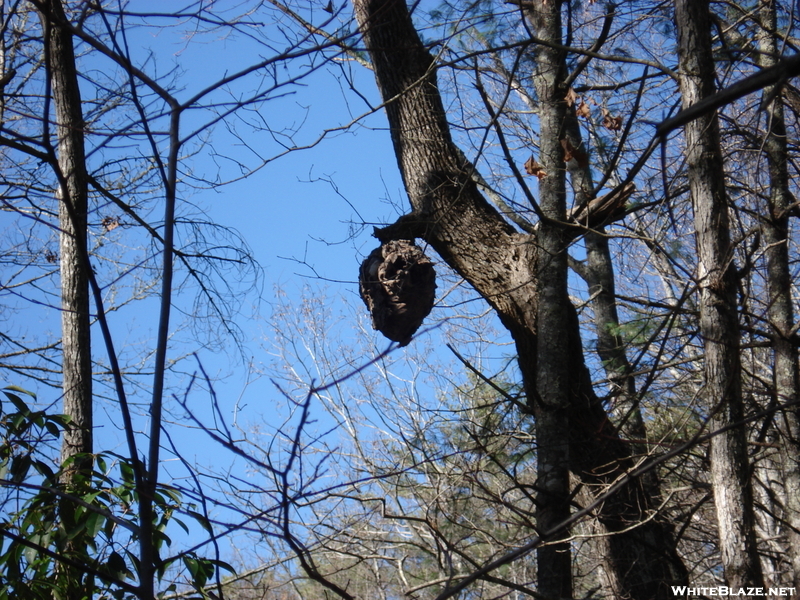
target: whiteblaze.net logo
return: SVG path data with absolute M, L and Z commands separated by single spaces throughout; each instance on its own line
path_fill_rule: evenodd
M 794 596 L 796 588 L 781 588 L 743 587 L 737 588 L 724 586 L 704 587 L 672 586 L 673 595 L 680 597 L 709 596 L 737 597 L 754 596 L 758 597 L 761 596 L 783 597 Z

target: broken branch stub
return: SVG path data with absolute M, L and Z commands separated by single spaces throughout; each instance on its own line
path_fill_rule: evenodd
M 430 312 L 434 303 L 436 284 L 433 264 L 416 244 L 408 240 L 393 240 L 384 243 L 369 254 L 360 267 L 359 280 L 360 294 L 371 314 L 373 327 L 389 339 L 405 347 Z

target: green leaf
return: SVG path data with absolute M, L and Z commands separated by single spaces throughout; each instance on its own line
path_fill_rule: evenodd
M 56 483 L 56 476 L 50 465 L 42 461 L 37 460 L 33 461 L 33 465 L 37 472 L 41 475 L 48 481 L 43 483 L 47 484 Z
M 135 573 L 141 573 L 141 567 L 139 559 L 136 554 L 126 550 L 125 552 L 127 555 L 130 562 L 133 567 Z
M 173 517 L 171 520 L 171 522 L 175 523 L 181 527 L 188 535 L 190 532 L 189 528 L 180 519 Z
M 106 519 L 104 523 L 104 533 L 109 540 L 113 535 L 114 531 L 116 527 L 116 523 L 111 519 Z
M 21 413 L 23 416 L 27 416 L 30 412 L 29 407 L 24 403 L 20 397 L 4 390 L 5 395 L 11 402 L 19 413 Z
M 16 483 L 23 481 L 27 475 L 32 462 L 30 455 L 21 455 L 23 456 L 18 456 L 13 459 L 10 469 L 12 481 Z
M 15 385 L 11 385 L 4 388 L 3 391 L 9 390 L 24 394 L 29 396 L 35 400 L 37 398 L 36 394 L 32 392 Z
M 76 538 L 82 534 L 86 531 L 86 521 L 82 520 L 81 522 L 77 524 L 66 532 L 66 536 L 68 540 L 72 540 Z
M 90 511 L 86 518 L 85 523 L 87 532 L 92 538 L 96 537 L 105 524 L 106 519 L 105 516 L 97 512 Z
M 132 579 L 134 578 L 123 557 L 114 550 L 110 555 L 106 563 L 108 569 L 116 578 L 121 580 L 125 578 Z
M 215 569 L 214 565 L 211 560 L 196 558 L 188 555 L 183 557 L 184 563 L 192 576 L 193 584 L 197 589 L 204 587 L 209 578 L 213 576 Z
M 174 559 L 169 559 L 159 562 L 157 566 L 157 576 L 160 582 L 163 577 L 167 569 L 174 563 L 176 559 L 172 558 Z
M 195 511 L 188 510 L 187 514 L 194 518 L 208 533 L 213 533 L 212 527 L 210 523 L 206 517 L 202 514 Z
M 34 563 L 38 555 L 38 551 L 36 547 L 27 546 L 24 550 L 24 556 L 29 565 Z
M 225 570 L 234 575 L 236 572 L 233 566 L 225 562 L 220 560 L 208 559 L 208 561 L 217 567 Z
M 45 427 L 50 434 L 55 437 L 59 437 L 61 433 L 61 429 L 60 425 L 56 422 L 52 420 L 47 420 L 45 423 Z
M 119 465 L 120 471 L 122 478 L 125 483 L 133 484 L 134 480 L 134 473 L 133 469 L 129 463 L 125 462 L 120 462 Z
M 197 574 L 199 571 L 199 565 L 197 560 L 189 556 L 184 556 L 183 559 L 184 564 L 189 571 L 193 579 L 196 579 Z
M 9 425 L 9 429 L 15 433 L 19 434 L 22 430 L 21 425 L 26 422 L 27 418 L 26 414 L 18 413 L 13 415 L 10 421 Z
M 158 490 L 165 494 L 169 497 L 175 502 L 179 504 L 182 502 L 182 494 L 178 491 L 171 488 L 166 487 L 162 487 Z
M 82 496 L 82 500 L 88 504 L 92 504 L 98 496 L 99 496 L 104 492 L 101 490 L 96 490 Z
M 156 548 L 160 549 L 165 542 L 167 546 L 171 546 L 171 538 L 169 537 L 161 531 L 157 529 L 153 531 L 153 536 Z

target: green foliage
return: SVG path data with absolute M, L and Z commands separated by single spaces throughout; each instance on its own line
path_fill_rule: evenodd
M 218 568 L 234 573 L 233 567 L 222 561 L 199 557 L 196 553 L 192 552 L 184 555 L 182 558 L 183 564 L 185 565 L 191 576 L 193 586 L 203 598 L 212 598 L 206 592 L 204 588 L 209 580 L 211 579 Z
M 0 600 L 48 600 L 65 598 L 64 590 L 76 588 L 64 579 L 74 570 L 60 568 L 61 564 L 78 565 L 83 587 L 104 598 L 135 598 L 140 562 L 137 554 L 139 538 L 138 497 L 133 466 L 129 459 L 113 453 L 102 453 L 92 456 L 95 467 L 90 476 L 70 471 L 71 483 L 67 490 L 61 482 L 62 473 L 84 457 L 74 456 L 55 470 L 54 449 L 61 433 L 69 424 L 69 418 L 31 409 L 22 397 L 26 395 L 35 400 L 35 396 L 18 388 L 8 387 L 2 390 L 4 402 L 0 403 L 0 485 L 3 489 L 0 528 Z M 226 563 L 201 557 L 193 552 L 162 560 L 159 552 L 173 543 L 166 531 L 171 522 L 190 532 L 189 527 L 175 516 L 179 512 L 186 514 L 208 531 L 210 526 L 205 516 L 184 507 L 181 494 L 175 489 L 160 485 L 154 495 L 154 546 L 159 578 L 163 578 L 169 567 L 181 563 L 186 569 L 193 586 L 204 596 L 203 588 L 218 568 L 233 571 Z M 60 516 L 69 511 L 69 520 Z M 70 544 L 80 538 L 82 544 Z
M 665 444 L 682 444 L 689 441 L 701 432 L 704 425 L 702 417 L 689 406 L 673 406 L 655 405 L 652 418 L 648 424 L 648 430 L 651 438 Z
M 606 323 L 605 327 L 607 332 L 611 335 L 621 340 L 624 345 L 629 346 L 639 346 L 649 343 L 660 324 L 659 318 L 655 315 L 644 314 L 639 318 L 617 325 L 613 323 Z

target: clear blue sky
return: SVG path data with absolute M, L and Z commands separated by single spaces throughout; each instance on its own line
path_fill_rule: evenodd
M 236 230 L 246 242 L 262 272 L 260 300 L 254 293 L 237 299 L 235 320 L 242 332 L 243 352 L 230 344 L 199 351 L 198 357 L 214 381 L 222 418 L 247 428 L 251 423 L 268 429 L 279 425 L 287 415 L 287 406 L 264 370 L 274 358 L 270 320 L 281 303 L 298 307 L 306 285 L 325 294 L 325 305 L 336 317 L 335 333 L 341 337 L 327 345 L 332 360 L 350 360 L 358 345 L 352 331 L 367 313 L 357 296 L 356 280 L 360 259 L 377 245 L 369 227 L 358 229 L 359 222 L 385 223 L 397 218 L 397 207 L 408 207 L 382 110 L 325 139 L 313 148 L 289 153 L 237 182 L 214 189 L 182 189 L 181 197 L 205 210 L 213 222 Z M 364 100 L 350 90 L 339 66 L 327 66 L 249 112 L 218 125 L 207 134 L 205 146 L 182 163 L 182 170 L 195 176 L 226 180 L 242 174 L 227 156 L 253 167 L 282 150 L 269 133 L 255 130 L 255 123 L 279 132 L 297 128 L 293 143 L 301 147 L 312 142 L 326 129 L 342 127 L 369 109 Z M 274 52 L 240 34 L 187 37 L 185 27 L 155 29 L 148 26 L 127 32 L 133 63 L 150 74 L 172 74 L 181 102 L 227 74 L 237 71 Z M 118 350 L 128 361 L 151 351 L 157 324 L 156 298 L 152 297 L 108 314 Z M 211 442 L 204 432 L 166 423 L 185 460 L 223 471 L 228 465 L 243 474 L 243 464 Z M 125 453 L 118 409 L 113 399 L 97 399 L 96 449 Z M 22 320 L 33 331 L 58 331 L 58 311 L 29 305 Z M 375 106 L 380 102 L 371 72 L 356 64 L 352 69 L 356 88 Z M 208 425 L 214 422 L 209 396 L 200 385 L 187 397 L 192 410 Z M 137 427 L 146 430 L 146 404 L 150 381 L 144 379 L 127 391 L 138 405 Z M 441 350 L 441 330 L 422 334 L 409 348 L 397 352 L 398 358 L 429 347 Z M 251 76 L 212 96 L 215 100 L 251 94 L 260 78 Z M 178 332 L 171 343 L 168 359 L 173 360 L 195 349 L 185 332 Z M 81 59 L 84 64 L 113 76 L 109 60 L 90 54 Z M 355 363 L 364 363 L 389 342 L 375 332 L 372 347 L 364 350 Z M 187 114 L 184 129 L 211 118 L 212 110 Z M 315 404 L 313 416 L 320 431 L 334 423 Z M 166 463 L 164 480 L 186 475 L 176 461 Z M 192 289 L 177 297 L 176 306 L 191 314 Z M 43 402 L 57 401 L 58 389 L 36 389 Z M 98 328 L 93 331 L 96 357 L 106 363 Z M 456 308 L 459 314 L 484 311 L 482 302 Z M 143 12 L 152 7 L 163 8 L 163 3 L 136 2 L 129 6 Z M 173 314 L 173 329 L 186 325 L 189 320 L 177 310 Z M 169 383 L 178 394 L 189 378 L 172 377 Z M 188 356 L 180 371 L 195 371 L 194 360 Z M 273 25 L 266 25 L 257 32 L 269 36 L 276 33 Z M 173 401 L 168 421 L 180 416 L 180 410 Z M 440 278 L 440 295 L 453 284 Z M 428 382 L 417 391 L 436 395 Z M 246 361 L 251 360 L 258 375 L 254 375 Z M 432 320 L 444 313 L 435 308 Z M 278 287 L 286 296 L 274 295 Z

